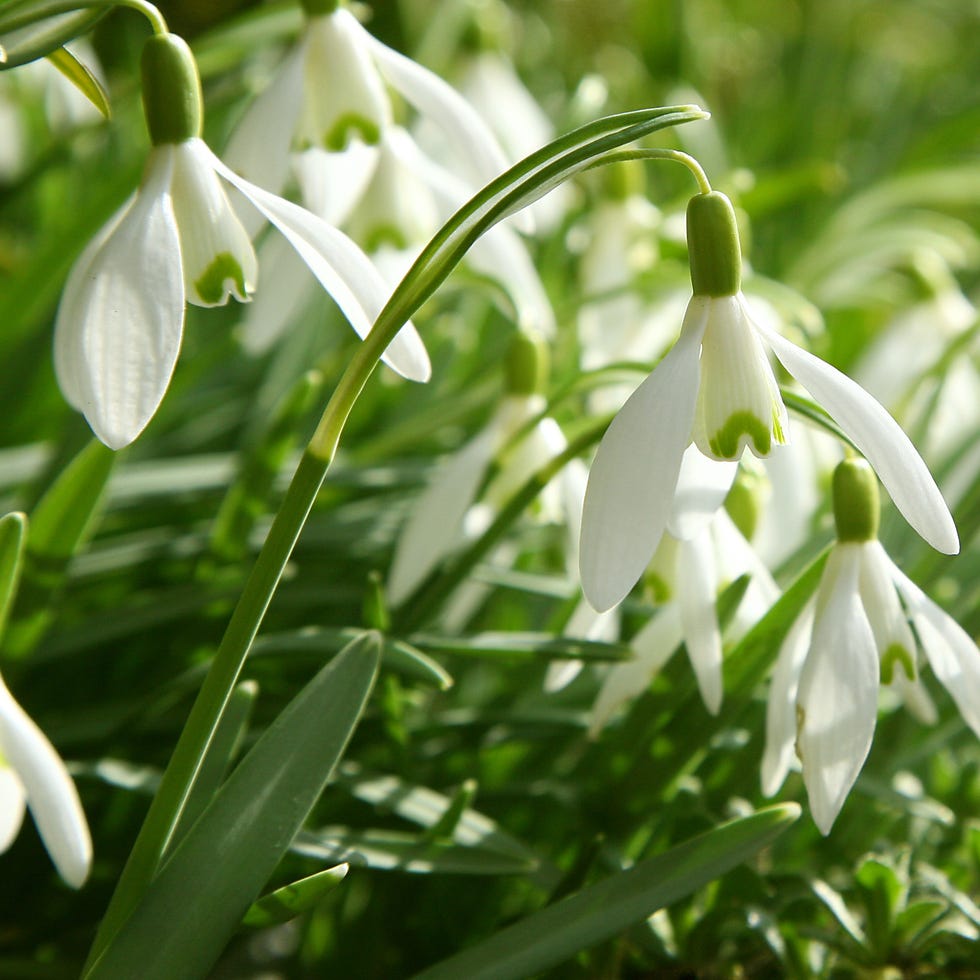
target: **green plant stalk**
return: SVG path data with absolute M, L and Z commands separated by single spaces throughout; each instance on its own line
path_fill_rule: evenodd
M 698 107 L 682 106 L 635 112 L 600 119 L 565 136 L 520 162 L 473 197 L 438 231 L 380 313 L 371 332 L 355 352 L 326 407 L 311 442 L 304 453 L 251 572 L 119 880 L 88 957 L 83 976 L 101 956 L 153 880 L 175 832 L 222 715 L 283 572 L 332 461 L 351 410 L 390 341 L 445 278 L 479 236 L 498 221 L 529 203 L 600 155 L 661 128 L 707 117 Z
M 109 9 L 113 7 L 125 7 L 141 13 L 149 22 L 155 34 L 168 34 L 167 24 L 161 12 L 152 4 L 143 0 L 49 0 L 40 4 L 33 0 L 21 0 L 8 5 L 0 21 L 3 31 L 8 32 L 23 28 L 56 15 L 76 12 L 88 9 Z

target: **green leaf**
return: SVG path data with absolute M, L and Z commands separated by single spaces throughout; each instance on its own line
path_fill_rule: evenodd
M 27 516 L 16 511 L 0 518 L 0 637 L 2 637 L 7 615 L 16 592 L 27 533 Z
M 325 786 L 360 717 L 377 673 L 380 645 L 376 635 L 365 635 L 350 643 L 333 661 L 323 668 L 263 734 L 166 861 L 139 902 L 86 975 L 91 980 L 121 980 L 132 975 L 133 963 L 139 963 L 141 980 L 189 980 L 206 975 L 279 862 Z
M 51 16 L 45 15 L 45 9 L 56 6 L 55 2 L 23 0 L 7 4 L 0 14 L 0 69 L 10 69 L 48 55 L 73 39 L 88 32 L 109 10 L 86 10 Z
M 416 980 L 511 980 L 518 980 L 549 968 L 647 918 L 657 910 L 688 895 L 757 853 L 797 819 L 801 809 L 795 804 L 783 804 L 730 822 L 549 906 L 500 931 L 487 940 L 418 974 Z
M 333 890 L 345 877 L 349 869 L 349 864 L 340 864 L 281 887 L 260 899 L 250 907 L 243 920 L 243 925 L 256 928 L 262 928 L 283 923 L 312 908 L 329 892 Z
M 32 650 L 52 618 L 51 597 L 63 583 L 69 562 L 91 531 L 117 454 L 94 439 L 72 461 L 39 501 L 31 516 L 19 599 L 11 619 L 7 647 L 10 655 L 22 657 Z
M 96 76 L 66 48 L 58 48 L 45 57 L 95 106 L 105 119 L 109 119 L 111 115 L 111 110 L 107 94 Z
M 435 652 L 483 658 L 546 662 L 558 659 L 580 659 L 587 662 L 617 662 L 632 659 L 632 652 L 627 644 L 586 640 L 575 637 L 557 636 L 547 633 L 513 631 L 515 632 L 487 632 L 462 637 L 440 636 L 429 634 L 414 634 L 409 638 L 413 644 Z

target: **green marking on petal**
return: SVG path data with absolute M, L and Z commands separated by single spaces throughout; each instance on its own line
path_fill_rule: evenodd
M 709 438 L 709 445 L 713 454 L 723 460 L 736 460 L 740 454 L 740 443 L 743 435 L 747 435 L 751 440 L 754 454 L 759 457 L 768 456 L 771 450 L 772 430 L 749 411 L 739 411 L 729 417 L 722 428 Z M 777 441 L 781 441 L 777 435 Z
M 650 594 L 653 604 L 664 604 L 671 600 L 673 596 L 673 590 L 670 583 L 662 576 L 658 573 L 653 571 L 648 571 L 644 578 L 644 585 Z
M 389 245 L 396 249 L 406 249 L 409 244 L 406 237 L 395 224 L 384 224 L 376 226 L 363 235 L 363 248 L 369 254 L 378 251 L 382 246 Z
M 893 643 L 881 654 L 880 671 L 880 679 L 883 684 L 890 684 L 894 678 L 894 671 L 896 662 L 900 663 L 908 680 L 913 682 L 916 676 L 915 665 L 911 652 L 898 643 Z
M 346 113 L 338 118 L 332 127 L 324 136 L 323 142 L 326 149 L 333 152 L 339 152 L 346 149 L 355 134 L 366 144 L 373 145 L 378 143 L 381 135 L 379 126 L 374 121 L 356 113 Z
M 239 262 L 228 252 L 222 252 L 215 257 L 202 275 L 194 283 L 194 288 L 202 302 L 212 305 L 221 304 L 226 298 L 226 283 L 233 282 L 233 289 L 239 297 L 247 297 L 243 271 Z

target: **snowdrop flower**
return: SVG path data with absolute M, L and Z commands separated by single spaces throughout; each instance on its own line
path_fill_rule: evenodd
M 16 701 L 0 676 L 0 855 L 8 849 L 21 828 L 26 806 L 30 809 L 43 842 L 62 878 L 73 888 L 80 888 L 88 877 L 92 856 L 92 846 L 88 828 L 75 785 L 64 764 L 46 737 Z
M 931 705 L 918 680 L 917 641 L 938 680 L 947 688 L 968 725 L 980 736 L 980 652 L 965 631 L 900 571 L 877 540 L 878 490 L 874 472 L 864 460 L 847 459 L 834 470 L 833 497 L 838 540 L 829 554 L 817 593 L 791 629 L 779 653 L 771 683 L 762 774 L 763 792 L 770 796 L 778 790 L 795 758 L 799 756 L 813 818 L 822 833 L 828 834 L 870 750 L 876 720 L 880 684 L 893 686 L 918 714 L 931 714 Z
M 282 191 L 293 168 L 306 204 L 317 198 L 332 212 L 330 220 L 340 221 L 358 202 L 378 162 L 377 146 L 394 119 L 386 84 L 401 94 L 419 113 L 435 122 L 450 144 L 472 187 L 480 187 L 507 168 L 506 158 L 489 129 L 469 103 L 438 76 L 375 39 L 338 0 L 302 0 L 307 19 L 299 43 L 287 57 L 277 76 L 246 112 L 231 139 L 225 156 L 236 170 L 260 185 Z
M 587 599 L 600 611 L 623 599 L 642 573 L 661 538 L 669 515 L 683 455 L 692 440 L 703 455 L 716 460 L 737 460 L 746 447 L 761 458 L 788 438 L 787 414 L 766 352 L 767 345 L 795 379 L 818 401 L 875 468 L 901 513 L 926 541 L 945 554 L 958 552 L 958 537 L 950 512 L 928 469 L 903 431 L 880 404 L 849 378 L 750 317 L 740 288 L 741 258 L 734 212 L 726 196 L 713 192 L 696 195 L 688 206 L 688 235 L 693 293 L 677 342 L 613 420 L 598 449 L 586 493 L 581 546 L 581 578 Z
M 590 733 L 595 736 L 621 704 L 640 695 L 683 641 L 694 672 L 702 699 L 711 715 L 719 712 L 723 695 L 722 662 L 722 637 L 716 609 L 717 597 L 726 586 L 743 575 L 750 575 L 748 586 L 729 627 L 729 639 L 737 643 L 780 596 L 780 589 L 724 507 L 707 516 L 703 513 L 682 528 L 689 536 L 682 538 L 665 533 L 644 577 L 661 607 L 630 642 L 636 659 L 614 666 L 606 676 L 592 711 Z M 699 466 L 692 456 L 693 448 L 687 452 L 685 467 Z
M 386 300 L 387 290 L 369 260 L 346 236 L 303 209 L 245 181 L 223 164 L 199 137 L 202 118 L 200 81 L 192 54 L 180 37 L 160 34 L 147 40 L 142 59 L 144 109 L 152 143 L 142 184 L 80 255 L 67 281 L 55 327 L 55 368 L 67 401 L 84 413 L 97 436 L 111 448 L 121 448 L 137 438 L 159 406 L 176 364 L 183 327 L 185 300 L 204 306 L 225 304 L 231 294 L 245 302 L 255 289 L 258 269 L 250 239 L 231 206 L 221 180 L 227 181 L 284 235 L 363 338 Z M 385 360 L 400 373 L 415 380 L 427 380 L 430 368 L 424 347 L 411 325 L 405 326 L 386 351 Z
M 449 555 L 467 540 L 474 540 L 487 529 L 506 502 L 537 471 L 566 448 L 567 443 L 557 423 L 548 417 L 535 420 L 546 406 L 540 391 L 544 380 L 544 348 L 539 340 L 518 334 L 507 357 L 506 394 L 489 423 L 442 466 L 415 505 L 396 544 L 387 586 L 388 600 L 393 606 L 404 602 L 421 583 Z M 553 483 L 544 488 L 538 502 L 545 516 L 556 518 L 562 509 L 560 484 Z M 497 469 L 477 501 L 478 493 L 493 463 Z

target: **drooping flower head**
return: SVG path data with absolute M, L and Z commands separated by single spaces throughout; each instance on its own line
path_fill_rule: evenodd
M 84 413 L 97 436 L 111 448 L 120 448 L 135 440 L 158 408 L 174 370 L 182 338 L 185 300 L 201 306 L 224 305 L 230 296 L 247 302 L 256 286 L 259 269 L 249 236 L 230 204 L 221 180 L 235 186 L 265 218 L 278 228 L 336 302 L 359 335 L 365 337 L 387 297 L 387 289 L 369 260 L 345 235 L 303 209 L 245 181 L 223 164 L 201 140 L 202 98 L 197 66 L 188 46 L 176 35 L 158 34 L 147 39 L 142 56 L 143 103 L 152 146 L 140 187 L 80 254 L 67 281 L 55 324 L 55 364 L 58 381 L 68 401 Z M 429 378 L 429 360 L 414 328 L 407 324 L 388 348 L 384 359 L 400 373 L 417 381 Z
M 833 493 L 837 540 L 829 555 L 816 596 L 807 605 L 782 644 L 773 674 L 767 712 L 766 746 L 762 766 L 762 787 L 767 796 L 777 792 L 796 757 L 800 762 L 814 820 L 822 833 L 828 834 L 869 753 L 875 728 L 880 685 L 891 686 L 916 714 L 928 721 L 935 712 L 919 679 L 919 647 L 939 680 L 951 694 L 967 724 L 980 736 L 980 651 L 963 629 L 904 575 L 887 554 L 877 538 L 879 505 L 877 479 L 865 460 L 847 459 L 834 470 Z
M 790 437 L 786 412 L 765 346 L 822 406 L 875 468 L 898 508 L 910 523 L 937 550 L 955 554 L 959 546 L 953 519 L 930 473 L 906 435 L 883 407 L 852 380 L 750 317 L 741 289 L 741 258 L 736 218 L 730 202 L 723 194 L 712 192 L 695 195 L 688 206 L 688 236 L 693 294 L 677 342 L 613 420 L 598 449 L 590 475 L 584 508 L 581 553 L 581 577 L 586 595 L 597 609 L 607 609 L 625 596 L 642 574 L 666 527 L 685 449 L 693 442 L 704 456 L 718 461 L 737 461 L 746 448 L 762 458 Z

